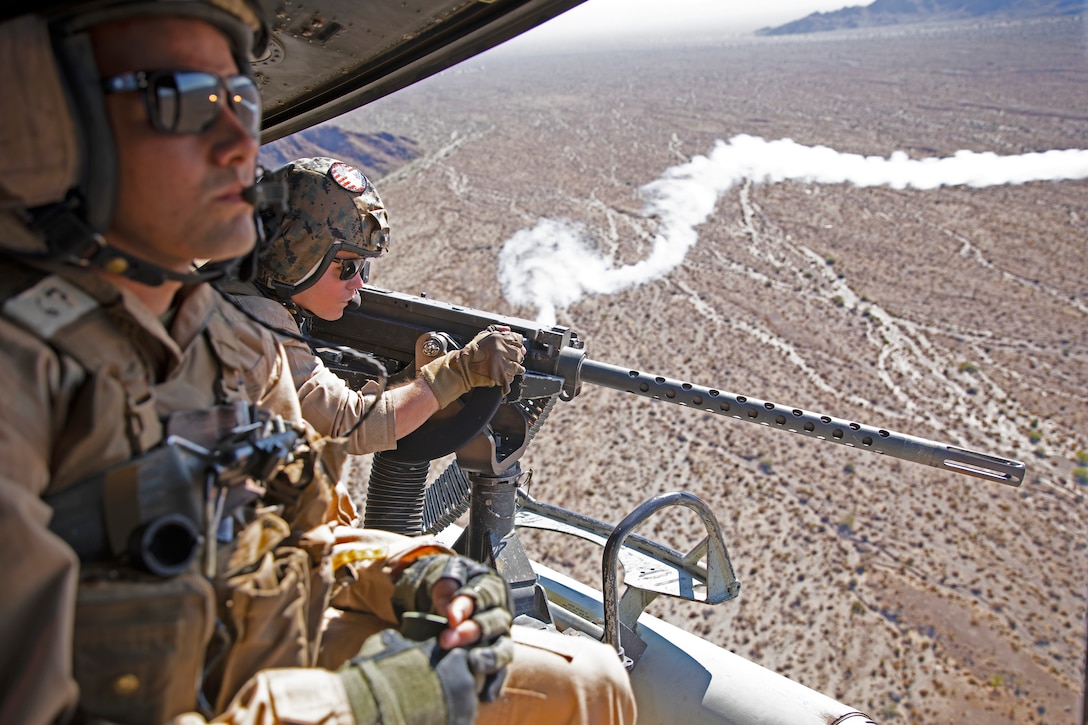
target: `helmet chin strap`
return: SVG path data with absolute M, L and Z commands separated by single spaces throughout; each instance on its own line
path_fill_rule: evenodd
M 159 286 L 168 280 L 189 284 L 196 284 L 223 278 L 238 261 L 234 259 L 197 268 L 189 272 L 178 272 L 147 262 L 127 253 L 108 246 L 100 246 L 98 252 L 86 261 L 91 265 L 149 286 Z

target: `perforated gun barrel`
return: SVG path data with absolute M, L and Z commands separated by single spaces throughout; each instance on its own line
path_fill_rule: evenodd
M 806 436 L 1013 486 L 1021 485 L 1027 467 L 1022 462 L 969 450 L 956 446 L 870 426 L 759 399 L 670 379 L 587 359 L 582 361 L 579 371 L 581 382 L 623 391 Z

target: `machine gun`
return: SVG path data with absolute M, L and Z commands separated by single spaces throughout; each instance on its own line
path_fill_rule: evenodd
M 735 597 L 739 590 L 717 520 L 703 501 L 687 493 L 663 494 L 650 499 L 614 526 L 532 499 L 519 487 L 521 456 L 557 400 L 571 401 L 585 384 L 594 384 L 736 419 L 1018 487 L 1027 471 L 1023 463 L 802 409 L 591 360 L 579 335 L 568 329 L 367 286 L 360 291 L 360 304 L 334 323 L 314 319 L 312 331 L 316 338 L 371 353 L 388 368 L 391 380 L 414 376 L 418 368 L 492 325 L 505 326 L 523 335 L 526 371 L 505 397 L 498 388 L 476 388 L 399 442 L 396 450 L 374 454 L 363 524 L 410 535 L 442 531 L 468 509 L 469 523 L 454 546 L 462 553 L 493 565 L 511 584 L 516 612 L 549 622 L 558 613 L 583 631 L 591 631 L 634 657 L 646 646 L 635 634 L 636 621 L 647 604 L 661 593 L 713 604 Z M 545 594 L 516 536 L 515 527 L 543 528 L 577 536 L 603 546 L 603 629 L 556 606 L 554 592 Z M 693 509 L 706 525 L 707 537 L 686 555 L 632 533 L 636 525 L 666 506 L 684 506 Z M 334 353 L 324 356 L 329 367 L 353 384 L 362 384 L 364 375 Z M 456 452 L 458 460 L 427 487 L 429 461 Z M 618 597 L 618 562 L 624 563 L 626 594 Z
M 173 577 L 187 570 L 204 544 L 204 569 L 209 578 L 215 575 L 216 541 L 232 539 L 232 513 L 264 494 L 264 482 L 293 457 L 303 432 L 279 417 L 240 403 L 187 411 L 170 420 L 183 434 L 168 428 L 164 444 L 44 498 L 54 510 L 49 528 L 68 542 L 84 563 L 105 562 L 124 563 L 161 577 Z
M 570 328 L 542 325 L 530 321 L 370 287 L 360 291 L 361 301 L 358 310 L 348 311 L 342 321 L 315 326 L 318 337 L 374 353 L 391 371 L 391 375 L 413 373 L 415 368 L 465 342 L 490 325 L 505 325 L 523 336 L 526 350 L 524 378 L 506 398 L 508 403 L 557 396 L 562 400 L 572 400 L 585 382 L 691 408 L 1005 484 L 1019 486 L 1026 472 L 1024 463 L 793 407 L 588 359 L 583 341 Z M 408 460 L 437 451 L 452 452 L 472 421 L 489 421 L 500 404 L 497 391 L 484 389 L 472 392 L 464 409 L 459 425 L 431 425 L 424 434 L 401 441 L 399 459 Z M 333 364 L 349 376 L 350 371 Z

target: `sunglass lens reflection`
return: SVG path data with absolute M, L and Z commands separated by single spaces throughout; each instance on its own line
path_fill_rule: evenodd
M 211 127 L 218 117 L 222 104 L 226 102 L 250 134 L 255 136 L 259 133 L 261 109 L 259 91 L 251 79 L 245 76 L 235 76 L 225 80 L 226 88 L 218 77 L 209 73 L 181 71 L 162 75 L 155 79 L 153 95 L 158 127 L 168 132 L 179 133 L 201 133 Z M 226 92 L 226 98 L 221 97 L 221 90 Z
M 361 271 L 364 260 L 358 259 L 349 259 L 347 260 L 336 260 L 340 263 L 341 269 L 339 276 L 341 280 L 346 281 L 352 279 Z
M 236 76 L 226 80 L 231 107 L 242 123 L 250 132 L 254 136 L 259 135 L 261 119 L 261 103 L 259 90 L 251 78 L 244 76 Z

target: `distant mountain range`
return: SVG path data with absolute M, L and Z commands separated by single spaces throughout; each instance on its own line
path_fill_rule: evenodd
M 1087 12 L 1088 0 L 876 0 L 868 6 L 854 6 L 826 13 L 816 13 L 780 26 L 760 29 L 755 34 L 766 36 L 820 32 L 836 30 L 974 18 L 1019 18 L 1074 15 Z
M 419 155 L 418 143 L 407 137 L 384 133 L 356 133 L 327 122 L 262 146 L 260 152 L 259 161 L 266 169 L 273 170 L 295 159 L 322 156 L 343 160 L 359 168 L 370 177 L 379 178 Z

